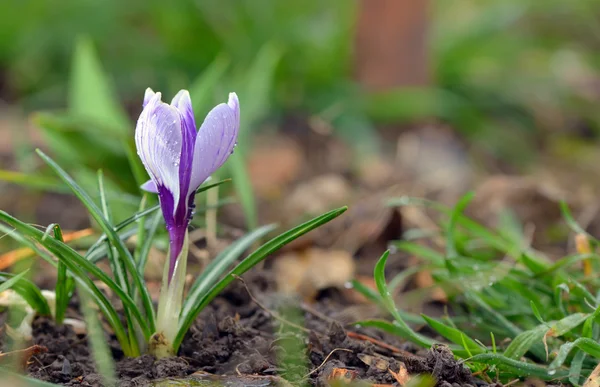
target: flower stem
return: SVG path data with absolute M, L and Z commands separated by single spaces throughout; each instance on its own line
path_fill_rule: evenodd
M 182 307 L 186 270 L 188 250 L 188 233 L 186 229 L 184 237 L 183 246 L 176 261 L 172 277 L 169 282 L 170 259 L 166 259 L 159 299 L 156 326 L 156 331 L 151 337 L 149 343 L 149 352 L 158 358 L 170 357 L 176 355 L 173 348 L 173 344 L 179 325 L 179 318 Z

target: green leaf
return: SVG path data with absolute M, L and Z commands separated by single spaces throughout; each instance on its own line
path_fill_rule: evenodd
M 536 318 L 540 323 L 545 324 L 545 322 L 542 317 L 534 301 L 532 300 L 530 300 L 530 305 L 533 313 Z
M 550 380 L 564 378 L 568 376 L 568 371 L 564 370 L 554 370 L 538 365 L 515 360 L 501 355 L 490 353 L 485 353 L 483 354 L 476 355 L 469 359 L 469 363 L 479 363 L 497 366 L 500 371 L 510 373 L 518 377 L 537 377 L 543 380 Z
M 561 345 L 555 358 L 549 367 L 552 370 L 556 370 L 563 365 L 567 358 L 569 354 L 574 348 L 578 348 L 588 354 L 596 358 L 600 358 L 600 344 L 596 341 L 592 339 L 588 338 L 579 338 L 574 341 L 566 343 Z
M 0 293 L 11 288 L 18 294 L 40 315 L 51 316 L 51 310 L 45 298 L 38 287 L 32 282 L 28 280 L 25 276 L 27 274 L 28 270 L 17 275 L 9 274 L 11 273 L 0 272 Z
M 384 310 L 385 308 L 379 295 L 376 291 L 366 286 L 362 283 L 356 280 L 352 280 L 352 288 L 357 291 L 366 298 L 370 301 L 381 306 Z
M 203 71 L 201 75 L 196 78 L 191 84 L 188 89 L 192 102 L 194 112 L 199 112 L 210 109 L 210 105 L 217 85 L 222 78 L 230 64 L 230 60 L 224 56 L 219 56 Z
M 472 200 L 474 196 L 474 192 L 469 192 L 461 198 L 455 206 L 450 214 L 450 217 L 446 232 L 447 232 L 446 255 L 446 263 L 450 272 L 454 272 L 452 261 L 458 257 L 458 252 L 456 246 L 456 227 L 459 219 L 462 215 L 468 205 Z
M 533 329 L 522 332 L 513 339 L 510 344 L 505 351 L 504 354 L 505 357 L 515 359 L 520 359 L 530 348 L 536 344 L 540 345 L 545 334 L 548 330 L 548 327 L 544 325 L 540 325 Z
M 86 324 L 87 336 L 94 361 L 105 385 L 114 387 L 116 379 L 115 367 L 111 350 L 108 344 L 100 321 L 95 310 L 92 305 L 92 299 L 87 289 L 82 286 L 78 286 L 78 294 L 81 300 L 80 307 Z
M 437 332 L 444 337 L 450 341 L 456 344 L 461 345 L 469 352 L 473 354 L 477 354 L 485 352 L 487 348 L 482 348 L 479 344 L 464 333 L 458 329 L 451 327 L 425 315 L 422 315 L 423 319 Z
M 383 304 L 388 311 L 394 318 L 399 332 L 403 338 L 410 340 L 419 345 L 428 348 L 436 342 L 431 339 L 416 332 L 409 327 L 401 316 L 395 305 L 394 301 L 388 289 L 385 278 L 385 266 L 389 255 L 389 251 L 386 251 L 377 262 L 374 271 L 374 277 L 379 294 Z
M 40 150 L 38 148 L 37 152 L 40 156 L 60 177 L 80 200 L 100 227 L 118 253 L 120 260 L 122 260 L 127 268 L 137 290 L 140 294 L 146 317 L 144 322 L 139 323 L 144 327 L 144 331 L 149 335 L 148 330 L 155 332 L 154 315 L 154 311 L 151 297 L 145 284 L 144 278 L 139 275 L 134 261 L 131 254 L 113 227 L 87 193 L 57 164 Z M 124 307 L 131 307 L 139 314 L 135 303 L 124 302 Z M 121 289 L 111 280 L 115 287 Z M 139 319 L 144 320 L 140 314 Z M 120 298 L 124 301 L 119 293 Z M 128 297 L 128 301 L 132 300 Z
M 104 294 L 99 290 L 85 271 L 90 273 L 103 282 L 120 298 L 124 306 L 132 308 L 134 315 L 144 330 L 148 338 L 151 334 L 145 320 L 141 315 L 134 302 L 120 287 L 116 285 L 112 279 L 92 263 L 80 255 L 69 246 L 53 238 L 45 238 L 46 234 L 37 229 L 26 224 L 11 216 L 4 211 L 0 211 L 0 220 L 8 224 L 18 232 L 31 238 L 41 244 L 57 258 L 65 264 L 77 280 L 85 285 L 87 289 L 91 291 L 97 304 L 105 315 L 109 323 L 115 332 L 118 340 L 121 344 L 125 353 L 129 355 L 131 350 L 128 341 L 127 336 L 114 307 Z M 48 259 L 49 264 L 57 265 L 52 259 Z M 40 257 L 48 258 L 44 253 Z
M 8 278 L 3 281 L 0 285 L 0 292 L 3 292 L 13 287 L 27 274 L 29 270 L 28 270 L 23 271 L 23 272 Z
M 247 234 L 233 243 L 224 250 L 216 257 L 212 260 L 198 277 L 192 286 L 184 303 L 181 314 L 184 318 L 190 311 L 192 307 L 198 303 L 202 296 L 214 286 L 220 278 L 239 257 L 242 254 L 255 242 L 275 229 L 277 225 L 265 225 Z
M 411 337 L 411 334 L 407 334 L 406 329 L 395 322 L 393 323 L 383 320 L 371 319 L 373 320 L 364 320 L 356 322 L 356 326 L 363 327 L 374 328 L 405 339 L 413 341 Z M 460 346 L 454 345 L 450 345 L 448 346 L 454 354 L 463 358 L 470 357 L 467 351 L 463 349 L 462 344 Z M 427 346 L 423 345 L 424 347 L 428 348 L 436 344 L 439 344 L 439 342 L 432 339 L 427 338 L 430 345 Z
M 26 174 L 21 172 L 4 170 L 0 170 L 0 180 L 6 182 L 15 184 L 32 189 L 62 193 L 68 192 L 68 189 L 58 181 L 54 179 L 39 175 Z
M 582 372 L 583 364 L 587 355 L 584 351 L 578 351 L 573 358 L 570 365 L 569 370 L 569 381 L 573 386 L 581 385 L 580 381 Z
M 191 309 L 189 313 L 182 318 L 177 336 L 173 344 L 174 350 L 178 349 L 185 335 L 200 312 L 211 301 L 234 280 L 235 276 L 240 276 L 247 271 L 263 260 L 268 256 L 290 242 L 337 217 L 346 211 L 348 207 L 342 207 L 322 215 L 300 225 L 274 238 L 267 242 L 243 260 L 220 281 L 213 286 Z
M 67 278 L 67 267 L 63 262 L 59 261 L 57 271 L 57 280 L 55 288 L 55 320 L 58 324 L 62 324 L 69 301 L 69 284 Z M 64 243 L 62 231 L 59 225 L 55 224 L 53 227 L 54 238 Z
M 113 134 L 123 134 L 129 130 L 130 123 L 102 69 L 101 65 L 90 39 L 81 37 L 76 43 L 72 67 L 69 95 L 69 109 L 73 114 L 107 124 Z
M 445 259 L 443 255 L 436 251 L 428 247 L 420 245 L 416 243 L 403 241 L 394 241 L 392 244 L 400 250 L 419 257 L 424 259 L 430 262 L 438 267 L 443 267 L 445 263 Z
M 560 205 L 561 212 L 568 226 L 576 233 L 585 235 L 590 241 L 594 241 L 597 245 L 600 241 L 583 229 L 577 222 L 574 218 L 570 211 L 567 203 L 561 200 Z

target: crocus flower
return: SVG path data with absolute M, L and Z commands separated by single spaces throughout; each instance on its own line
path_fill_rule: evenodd
M 230 93 L 228 102 L 217 105 L 209 112 L 198 131 L 196 126 L 190 96 L 187 90 L 181 90 L 169 104 L 162 102 L 160 92 L 155 93 L 149 87 L 145 93 L 142 112 L 138 120 L 135 133 L 137 151 L 151 179 L 141 187 L 147 191 L 157 193 L 170 239 L 170 250 L 168 278 L 171 279 L 178 257 L 181 252 L 194 206 L 195 191 L 216 170 L 225 162 L 235 147 L 239 129 L 239 102 L 236 93 Z

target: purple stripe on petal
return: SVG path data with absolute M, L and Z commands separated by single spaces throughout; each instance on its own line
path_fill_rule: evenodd
M 224 163 L 232 152 L 237 141 L 240 119 L 239 102 L 236 93 L 230 93 L 228 104 L 223 103 L 218 105 L 209 112 L 199 130 L 196 140 L 194 151 L 193 165 L 191 175 L 191 180 L 188 192 L 188 196 L 217 169 Z
M 189 190 L 194 149 L 197 132 L 195 126 L 194 116 L 190 96 L 188 90 L 181 90 L 173 99 L 171 104 L 179 111 L 181 119 L 182 143 L 182 149 L 181 153 L 179 174 L 180 188 L 180 193 L 187 193 Z M 175 220 L 176 224 L 187 224 L 191 216 L 192 207 L 191 209 L 187 200 L 182 198 L 178 203 L 175 214 Z

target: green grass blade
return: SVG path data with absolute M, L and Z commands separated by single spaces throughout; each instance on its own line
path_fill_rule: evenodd
M 57 271 L 57 280 L 55 288 L 56 305 L 55 306 L 55 322 L 62 325 L 69 301 L 69 284 L 67 280 L 67 266 L 61 261 L 59 261 Z M 64 243 L 62 231 L 59 225 L 55 224 L 53 227 L 54 238 Z
M 451 273 L 455 270 L 453 262 L 458 256 L 458 252 L 456 246 L 456 227 L 460 218 L 468 205 L 472 200 L 474 196 L 474 192 L 469 192 L 460 199 L 451 212 L 446 232 L 447 232 L 446 245 L 446 266 Z
M 118 256 L 113 253 L 113 246 L 111 242 L 106 242 L 108 247 L 108 254 L 110 266 L 116 281 L 122 289 L 126 290 L 128 294 L 132 295 L 131 289 L 124 265 L 123 259 L 119 259 Z M 102 170 L 97 170 L 98 185 L 102 214 L 108 225 L 111 229 L 115 229 L 112 225 L 112 219 L 105 191 L 103 174 Z
M 222 78 L 230 64 L 230 60 L 226 56 L 221 55 L 214 60 L 191 84 L 188 89 L 192 102 L 194 112 L 207 111 L 210 109 L 210 104 L 214 95 L 215 89 L 218 83 Z
M 249 248 L 258 240 L 272 231 L 278 226 L 273 224 L 261 227 L 247 234 L 233 243 L 210 262 L 193 284 L 184 302 L 181 315 L 186 316 L 194 305 L 197 304 L 200 299 L 206 292 L 210 290 L 231 265 Z
M 514 338 L 506 349 L 503 355 L 508 358 L 515 359 L 519 359 L 523 356 L 536 344 L 541 344 L 544 336 L 548 329 L 548 327 L 544 325 L 540 325 L 533 329 L 522 332 Z
M 389 251 L 386 251 L 377 262 L 374 269 L 374 277 L 378 291 L 384 306 L 394 318 L 397 326 L 401 331 L 402 337 L 410 340 L 419 345 L 428 348 L 435 342 L 433 340 L 414 331 L 404 320 L 401 316 L 390 293 L 386 283 L 385 274 L 385 266 L 389 255 Z
M 130 123 L 125 112 L 119 104 L 108 79 L 104 72 L 90 39 L 86 38 L 79 38 L 75 47 L 70 83 L 69 98 L 69 111 L 78 116 L 92 119 L 96 121 L 106 123 L 114 134 L 124 134 L 128 129 Z
M 568 371 L 562 369 L 558 370 L 554 370 L 538 365 L 524 362 L 513 359 L 497 354 L 488 353 L 473 356 L 473 357 L 468 360 L 471 363 L 478 363 L 497 366 L 503 373 L 509 373 L 516 377 L 537 377 L 543 380 L 551 380 L 564 378 L 568 376 Z
M 38 190 L 62 193 L 69 192 L 66 186 L 65 186 L 55 179 L 40 175 L 36 175 L 28 174 L 16 171 L 0 170 L 0 181 L 16 184 L 28 188 Z
M 555 358 L 549 367 L 552 370 L 556 370 L 564 364 L 569 354 L 573 349 L 578 348 L 588 354 L 596 358 L 600 358 L 600 344 L 596 341 L 592 339 L 582 337 L 570 342 L 561 345 Z
M 247 228 L 251 230 L 255 229 L 258 225 L 258 217 L 256 205 L 256 202 L 247 169 L 247 164 L 241 151 L 239 150 L 230 156 L 228 163 L 229 170 L 230 170 L 233 177 L 234 186 L 239 197 L 244 214 Z
M 0 292 L 11 288 L 25 300 L 39 315 L 51 316 L 51 309 L 38 287 L 32 282 L 25 277 L 27 270 L 17 275 L 14 275 L 10 273 L 0 272 L 0 282 L 3 282 L 0 286 Z
M 77 280 L 85 283 L 88 289 L 92 291 L 96 298 L 99 305 L 107 314 L 107 318 L 115 330 L 115 334 L 119 335 L 118 329 L 124 333 L 124 330 L 120 322 L 119 317 L 111 303 L 97 287 L 85 272 L 89 273 L 103 282 L 116 294 L 126 307 L 131 308 L 137 321 L 143 329 L 146 337 L 149 338 L 151 333 L 145 319 L 141 314 L 132 299 L 105 273 L 92 263 L 80 255 L 69 246 L 53 238 L 44 238 L 45 234 L 39 230 L 24 223 L 3 211 L 0 211 L 0 220 L 8 224 L 22 234 L 32 238 L 37 242 L 41 244 L 47 249 L 57 258 L 66 264 Z
M 600 243 L 600 241 L 589 233 L 579 225 L 573 216 L 569 208 L 567 203 L 561 200 L 560 205 L 561 212 L 568 226 L 575 232 L 579 234 L 583 234 L 596 244 Z
M 91 352 L 99 373 L 103 380 L 105 386 L 114 386 L 116 379 L 115 367 L 112 354 L 107 342 L 103 329 L 95 311 L 92 306 L 92 299 L 87 289 L 78 285 L 78 294 L 81 300 L 80 307 L 86 324 L 87 332 L 87 336 L 90 346 Z
M 137 263 L 137 269 L 140 276 L 144 276 L 145 269 L 152 244 L 158 228 L 162 223 L 163 218 L 160 212 L 154 215 L 150 221 L 148 225 L 147 232 L 143 241 L 139 248 L 139 257 Z M 139 236 L 139 230 L 138 233 Z
M 342 207 L 322 215 L 304 223 L 272 239 L 264 244 L 259 248 L 244 259 L 220 281 L 217 283 L 193 306 L 188 314 L 182 318 L 178 332 L 173 344 L 173 346 L 177 351 L 186 333 L 201 310 L 235 279 L 235 275 L 240 276 L 265 258 L 285 245 L 312 230 L 328 222 L 337 217 L 346 211 L 348 207 Z
M 480 346 L 476 341 L 472 339 L 463 332 L 458 329 L 451 327 L 440 322 L 434 319 L 424 315 L 421 315 L 429 325 L 432 328 L 441 335 L 450 341 L 458 345 L 462 346 L 469 352 L 473 354 L 477 354 L 485 352 L 487 349 Z
M 154 314 L 154 310 L 151 298 L 143 278 L 138 274 L 135 263 L 131 254 L 114 229 L 88 194 L 57 164 L 40 150 L 38 148 L 37 152 L 40 156 L 60 177 L 80 200 L 100 227 L 116 250 L 121 260 L 123 260 L 141 297 L 142 304 L 145 312 L 148 327 L 153 331 L 155 330 Z M 134 303 L 130 304 L 124 303 L 124 307 L 132 307 L 138 310 Z M 142 325 L 146 325 L 145 321 Z
M 3 281 L 0 285 L 0 292 L 2 292 L 11 288 L 15 286 L 19 281 L 25 277 L 25 276 L 29 271 L 29 269 L 11 277 L 9 277 L 3 280 Z
M 569 381 L 572 385 L 576 386 L 581 385 L 580 380 L 583 366 L 583 362 L 585 361 L 587 354 L 583 351 L 578 351 L 573 358 L 570 365 L 569 370 Z
M 409 254 L 415 255 L 426 260 L 430 262 L 438 267 L 443 267 L 445 263 L 444 255 L 428 247 L 417 244 L 418 243 L 403 241 L 395 241 L 391 243 L 397 248 Z

